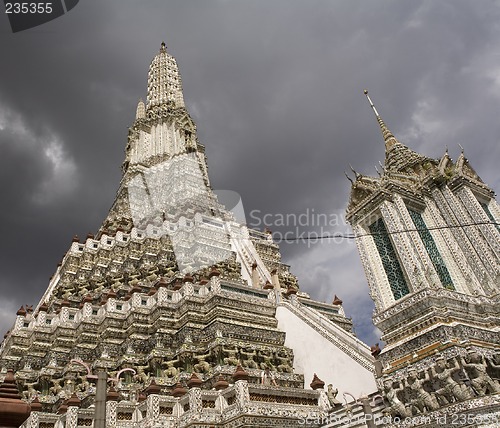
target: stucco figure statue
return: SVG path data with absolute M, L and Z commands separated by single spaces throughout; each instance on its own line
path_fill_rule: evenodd
M 332 384 L 329 384 L 327 388 L 327 397 L 329 402 L 332 407 L 332 408 L 341 405 L 341 402 L 338 400 L 336 398 L 338 394 L 338 389 L 334 388 Z
M 450 368 L 442 357 L 438 357 L 435 366 L 431 368 L 433 376 L 440 381 L 440 386 L 435 392 L 437 397 L 442 403 L 444 405 L 448 404 L 454 401 L 462 401 L 471 397 L 471 395 L 464 384 L 460 384 L 454 379 L 452 375 L 461 369 L 455 365 Z
M 39 392 L 34 386 L 38 385 L 38 381 L 34 381 L 36 382 L 25 382 L 23 386 L 27 389 L 22 393 L 24 399 L 26 400 L 30 400 L 34 398 L 36 396 L 38 396 Z
M 199 355 L 195 355 L 195 357 L 198 361 L 199 362 L 194 365 L 194 369 L 196 372 L 203 373 L 208 373 L 210 369 L 210 364 L 206 361 L 207 355 L 205 354 L 201 354 Z
M 435 398 L 431 396 L 431 394 L 424 389 L 424 382 L 430 378 L 426 372 L 424 379 L 419 379 L 416 370 L 412 368 L 408 372 L 408 376 L 406 382 L 406 389 L 412 397 L 411 401 L 411 405 L 419 411 L 417 412 L 424 413 L 427 411 L 436 410 L 439 406 Z
M 279 372 L 291 373 L 293 371 L 291 362 L 291 358 L 287 351 L 283 349 L 276 354 L 276 358 L 278 362 L 278 364 L 277 368 Z
M 78 375 L 77 378 L 79 381 L 76 386 L 77 391 L 85 393 L 89 391 L 90 387 L 90 383 L 88 380 L 86 375 Z
M 475 391 L 480 396 L 484 396 L 488 392 L 492 394 L 500 392 L 500 385 L 495 379 L 494 381 L 487 372 L 487 367 L 481 355 L 474 350 L 469 350 L 466 358 L 461 357 L 463 365 L 469 374 L 471 385 Z
M 175 364 L 179 362 L 179 359 L 174 359 L 166 362 L 167 367 L 164 371 L 163 375 L 168 378 L 173 378 L 177 376 L 178 374 L 178 370 L 175 366 Z
M 384 395 L 390 405 L 388 410 L 390 414 L 394 416 L 398 415 L 402 417 L 407 417 L 411 416 L 411 412 L 407 409 L 403 402 L 398 398 L 398 392 L 402 391 L 401 387 L 397 388 L 393 388 L 393 382 L 389 379 L 385 379 L 383 384 L 384 386 Z
M 242 362 L 244 367 L 256 369 L 258 368 L 257 362 L 254 361 L 254 356 L 256 355 L 256 351 L 250 348 L 246 350 L 242 349 L 240 349 L 240 353 L 243 357 L 243 362 Z
M 51 379 L 52 385 L 54 385 L 49 388 L 49 392 L 51 395 L 58 396 L 64 389 L 63 384 L 64 386 L 64 378 L 62 377 L 58 377 L 60 378 L 55 378 Z
M 237 357 L 238 351 L 235 345 L 229 345 L 226 347 L 222 347 L 223 354 L 225 357 L 223 358 L 224 364 L 237 366 L 239 362 L 238 358 Z
M 272 355 L 271 351 L 267 350 L 263 350 L 259 351 L 259 356 L 261 361 L 259 365 L 262 370 L 264 370 L 268 367 L 269 368 L 274 368 L 274 367 L 271 361 L 272 361 Z
M 137 372 L 138 373 L 134 376 L 134 380 L 141 383 L 145 385 L 148 381 L 150 377 L 146 372 L 147 369 L 149 369 L 149 365 L 146 365 L 142 366 L 136 366 Z

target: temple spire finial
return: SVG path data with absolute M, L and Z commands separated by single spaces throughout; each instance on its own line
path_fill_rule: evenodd
M 360 177 L 362 175 L 360 174 L 355 170 L 351 164 L 349 164 L 349 166 L 351 170 L 355 175 L 356 179 Z
M 379 118 L 380 116 L 373 103 L 371 99 L 368 94 L 368 89 L 367 91 L 365 88 L 364 93 L 366 96 L 368 101 L 374 112 L 376 117 Z
M 379 124 L 387 149 L 391 148 L 393 145 L 399 143 L 382 119 L 375 107 L 371 99 L 368 94 L 368 90 L 365 89 L 364 92 L 370 105 L 373 110 Z

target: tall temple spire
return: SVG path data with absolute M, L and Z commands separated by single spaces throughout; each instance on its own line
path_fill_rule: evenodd
M 151 62 L 148 72 L 146 104 L 141 99 L 137 106 L 135 120 L 129 129 L 128 139 L 122 169 L 124 176 L 115 201 L 100 231 L 111 234 L 120 228 L 128 232 L 134 226 L 143 225 L 155 217 L 159 221 L 172 215 L 177 218 L 187 209 L 187 205 L 195 204 L 201 212 L 208 214 L 219 211 L 215 195 L 211 191 L 203 145 L 199 143 L 196 133 L 196 127 L 184 104 L 180 72 L 175 58 L 167 52 L 166 44 L 162 42 L 160 49 Z
M 399 144 L 399 142 L 388 128 L 384 121 L 382 119 L 375 107 L 371 99 L 368 94 L 368 90 L 365 89 L 364 92 L 367 98 L 369 103 L 373 110 L 378 122 L 386 145 L 386 149 L 390 149 L 394 144 Z
M 385 143 L 385 147 L 386 157 L 384 167 L 384 171 L 402 172 L 404 171 L 408 172 L 414 165 L 430 159 L 417 153 L 398 141 L 382 119 L 368 94 L 368 90 L 363 90 L 366 96 L 370 105 L 373 110 L 379 124 Z

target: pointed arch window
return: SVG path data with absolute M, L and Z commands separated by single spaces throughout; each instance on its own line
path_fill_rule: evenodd
M 410 215 L 425 248 L 443 286 L 444 287 L 451 290 L 455 290 L 451 277 L 445 263 L 423 218 L 420 212 L 408 209 Z
M 395 251 L 382 218 L 380 218 L 370 225 L 369 228 L 380 257 L 395 300 L 397 300 L 408 294 L 409 294 L 409 289 L 401 267 Z

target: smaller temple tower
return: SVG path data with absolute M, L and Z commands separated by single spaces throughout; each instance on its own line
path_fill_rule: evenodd
M 431 412 L 454 403 L 473 402 L 476 397 L 498 397 L 500 386 L 498 379 L 500 315 L 500 209 L 495 199 L 493 190 L 484 183 L 469 163 L 463 150 L 455 163 L 446 151 L 438 161 L 417 153 L 400 142 L 388 128 L 365 91 L 379 125 L 385 144 L 385 163 L 379 177 L 368 177 L 357 173 L 353 182 L 346 216 L 357 236 L 357 244 L 375 308 L 373 322 L 383 333 L 382 340 L 387 343 L 379 356 L 378 381 L 393 415 L 410 416 Z

